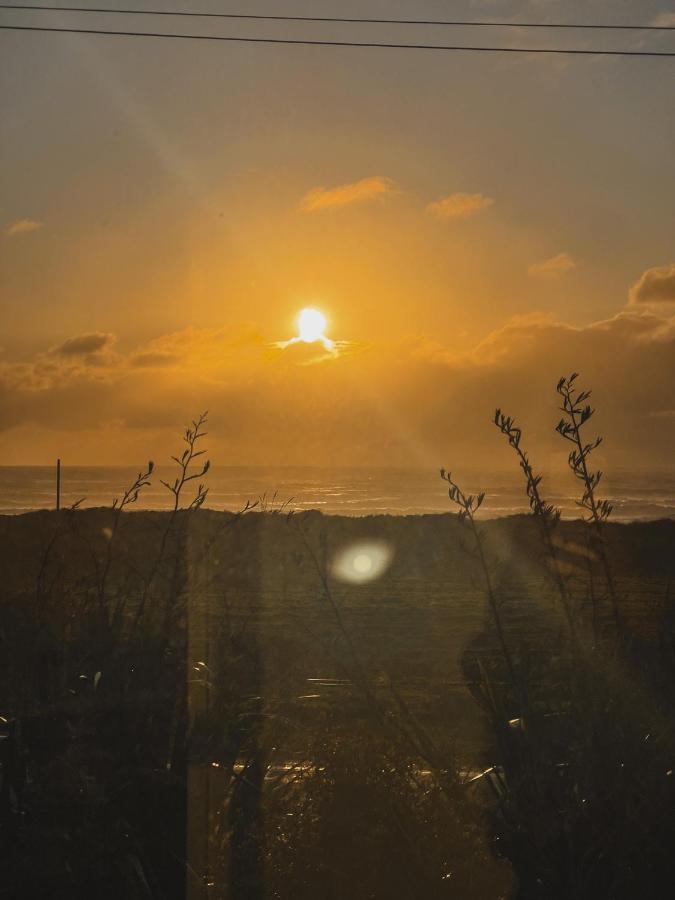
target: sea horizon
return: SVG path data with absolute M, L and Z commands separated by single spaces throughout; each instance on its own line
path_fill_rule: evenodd
M 356 516 L 433 514 L 453 511 L 443 482 L 435 471 L 418 467 L 214 465 L 204 480 L 210 488 L 205 507 L 218 510 L 238 511 L 248 503 L 257 503 L 259 507 L 302 511 L 314 508 L 326 514 Z M 599 493 L 615 505 L 610 519 L 623 522 L 653 520 L 675 517 L 675 470 L 620 471 L 604 476 Z M 68 507 L 80 501 L 80 508 L 110 506 L 114 498 L 120 496 L 138 472 L 138 466 L 126 465 L 63 466 L 61 472 L 61 506 Z M 13 515 L 56 507 L 55 466 L 0 466 L 0 515 Z M 527 512 L 529 508 L 523 477 L 520 471 L 463 467 L 457 470 L 467 493 L 486 492 L 482 513 L 483 518 L 494 518 Z M 555 472 L 543 477 L 542 490 L 547 500 L 561 509 L 564 518 L 579 518 L 578 485 L 568 472 Z M 172 497 L 159 480 L 173 480 L 171 466 L 158 466 L 151 482 L 131 509 L 155 510 L 170 509 Z

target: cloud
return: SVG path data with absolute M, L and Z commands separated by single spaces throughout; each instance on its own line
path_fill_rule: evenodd
M 95 332 L 91 332 L 75 336 L 68 339 L 61 344 L 53 348 L 51 352 L 57 356 L 67 357 L 88 356 L 93 354 L 97 354 L 110 349 L 115 342 L 115 335 L 111 333 Z
M 123 366 L 123 358 L 113 352 L 116 336 L 110 333 L 93 332 L 74 336 L 27 361 L 5 362 L 0 366 L 0 392 L 4 388 L 20 397 L 22 392 L 47 394 L 53 391 L 57 392 L 69 386 L 112 382 L 120 377 Z
M 4 230 L 5 235 L 10 237 L 33 232 L 43 227 L 43 223 L 27 218 L 16 220 L 7 225 Z
M 561 276 L 571 269 L 575 268 L 577 264 L 573 258 L 566 252 L 562 252 L 554 256 L 539 262 L 531 264 L 528 268 L 528 275 L 535 277 L 540 277 L 553 279 Z
M 218 377 L 223 373 L 244 364 L 248 366 L 265 356 L 265 342 L 256 327 L 247 325 L 229 333 L 222 329 L 199 329 L 191 327 L 157 337 L 131 352 L 127 358 L 128 367 L 135 369 L 174 369 L 183 373 L 195 371 Z
M 130 365 L 135 368 L 163 368 L 179 364 L 181 359 L 179 355 L 170 352 L 156 351 L 148 350 L 150 351 L 139 351 L 130 358 Z
M 631 304 L 675 303 L 675 263 L 668 264 L 670 265 L 648 268 L 641 276 L 636 283 L 632 285 L 629 291 L 629 300 Z
M 479 193 L 468 194 L 459 192 L 451 194 L 427 205 L 426 210 L 431 214 L 442 219 L 466 218 L 493 205 L 494 200 Z
M 340 185 L 332 188 L 316 187 L 307 192 L 299 203 L 299 209 L 304 212 L 314 212 L 331 208 L 336 208 L 364 202 L 398 193 L 395 182 L 391 179 L 383 176 L 372 176 L 352 183 Z
M 592 388 L 598 412 L 588 433 L 606 436 L 597 460 L 610 473 L 638 456 L 644 464 L 669 465 L 675 434 L 675 418 L 672 414 L 675 379 L 675 320 L 646 307 L 632 306 L 609 318 L 579 327 L 539 312 L 510 319 L 461 353 L 437 339 L 420 336 L 359 347 L 357 352 L 318 359 L 310 344 L 271 349 L 256 329 L 189 329 L 159 336 L 125 353 L 111 351 L 111 341 L 98 341 L 99 351 L 67 354 L 47 352 L 31 359 L 0 363 L 0 452 L 10 459 L 22 428 L 41 436 L 22 446 L 47 458 L 69 432 L 82 434 L 81 462 L 131 462 L 139 452 L 166 456 L 173 450 L 174 433 L 197 409 L 210 409 L 209 452 L 214 462 L 229 464 L 367 465 L 418 466 L 432 473 L 437 465 L 489 471 L 512 463 L 490 420 L 496 406 L 517 417 L 534 462 L 546 472 L 565 467 L 566 449 L 553 429 L 559 416 L 555 384 L 561 375 L 580 370 L 582 387 Z M 113 439 L 105 423 L 125 421 Z

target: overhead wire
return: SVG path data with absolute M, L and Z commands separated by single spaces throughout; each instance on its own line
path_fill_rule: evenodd
M 675 25 L 644 24 L 584 23 L 551 23 L 483 20 L 453 20 L 327 16 L 208 12 L 180 10 L 130 9 L 126 8 L 57 6 L 18 4 L 0 4 L 0 9 L 27 11 L 33 10 L 43 12 L 66 12 L 156 16 L 238 20 L 325 23 L 403 25 L 506 28 L 527 29 L 555 29 L 641 31 L 675 31 Z
M 297 45 L 306 46 L 399 49 L 485 53 L 538 54 L 624 57 L 675 57 L 675 51 L 595 49 L 587 48 L 559 48 L 453 45 L 335 40 L 235 36 L 123 30 L 19 25 L 0 25 L 0 30 L 22 32 L 75 34 L 164 39 L 276 45 Z

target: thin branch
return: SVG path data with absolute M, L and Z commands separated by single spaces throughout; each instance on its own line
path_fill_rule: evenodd
M 588 464 L 589 459 L 594 450 L 602 443 L 602 437 L 598 436 L 590 442 L 585 442 L 582 437 L 582 428 L 591 418 L 595 411 L 587 402 L 592 391 L 579 391 L 575 385 L 579 373 L 573 373 L 569 378 L 563 377 L 559 380 L 556 389 L 562 400 L 560 411 L 564 414 L 556 426 L 556 431 L 574 446 L 568 457 L 568 464 L 575 477 L 583 484 L 583 492 L 581 498 L 577 503 L 587 514 L 585 521 L 595 529 L 597 548 L 602 563 L 615 622 L 618 630 L 622 627 L 616 587 L 604 540 L 603 527 L 612 512 L 613 506 L 607 499 L 598 499 L 596 492 L 603 475 L 602 471 L 591 471 Z

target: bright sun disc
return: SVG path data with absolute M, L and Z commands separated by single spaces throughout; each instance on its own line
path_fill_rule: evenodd
M 312 308 L 305 308 L 299 313 L 298 322 L 299 338 L 304 342 L 309 343 L 326 340 L 324 332 L 327 326 L 327 322 L 326 318 L 319 310 Z

